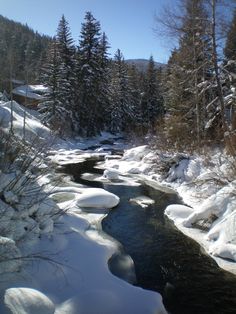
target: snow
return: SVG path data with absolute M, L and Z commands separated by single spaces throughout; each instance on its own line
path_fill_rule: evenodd
M 84 207 L 103 208 L 112 208 L 118 205 L 119 201 L 119 197 L 109 192 L 102 189 L 96 188 L 88 188 L 83 191 L 81 195 L 80 195 L 76 198 L 76 202 L 79 207 Z
M 5 300 L 5 305 L 0 302 L 0 313 L 50 313 L 64 314 L 69 313 L 83 314 L 102 313 L 127 314 L 131 313 L 144 314 L 166 314 L 161 297 L 158 293 L 133 286 L 111 274 L 107 263 L 113 255 L 118 253 L 121 245 L 101 231 L 101 222 L 108 209 L 112 208 L 119 203 L 119 197 L 102 189 L 91 189 L 75 183 L 71 182 L 69 177 L 63 177 L 52 172 L 50 175 L 42 175 L 38 178 L 31 173 L 29 181 L 26 173 L 22 173 L 13 167 L 10 173 L 2 172 L 0 176 L 0 189 L 4 198 L 3 206 L 0 207 L 7 221 L 0 223 L 1 232 L 5 231 L 5 236 L 0 238 L 0 271 L 2 278 L 0 288 L 0 298 Z M 57 141 L 46 160 L 54 163 L 58 166 L 75 162 L 80 162 L 90 157 L 99 158 L 107 153 L 101 152 L 81 151 L 80 147 L 89 148 L 90 143 L 112 138 L 110 134 L 102 134 L 102 136 L 88 142 L 81 143 Z M 14 133 L 21 138 L 24 134 L 22 129 L 25 110 L 15 102 L 9 102 L 0 105 L 0 113 L 3 118 L 5 131 L 9 130 L 10 124 L 10 113 L 11 103 L 14 110 Z M 35 135 L 40 136 L 43 140 L 50 138 L 50 131 L 39 122 L 36 116 L 26 111 L 26 134 L 27 140 L 32 142 Z M 32 166 L 32 172 L 41 174 L 37 164 Z M 116 147 L 124 147 L 121 142 L 117 142 Z M 111 180 L 112 172 L 116 172 L 111 169 L 108 175 Z M 126 268 L 129 272 L 130 263 Z M 46 169 L 44 164 L 42 170 Z
M 150 198 L 146 196 L 137 196 L 139 197 L 132 198 L 128 201 L 133 202 L 139 205 L 144 208 L 148 207 L 148 206 L 153 204 L 156 202 Z
M 22 261 L 18 258 L 21 256 L 20 251 L 17 247 L 15 242 L 11 239 L 4 237 L 1 236 L 0 239 L 0 274 L 19 271 L 20 267 L 21 267 Z
M 174 204 L 166 208 L 165 213 L 175 224 L 182 232 L 196 240 L 203 246 L 207 253 L 215 259 L 219 266 L 236 274 L 236 217 L 236 181 L 233 180 L 232 165 L 234 161 L 229 157 L 218 151 L 214 153 L 206 160 L 205 156 L 196 155 L 192 156 L 175 154 L 171 155 L 166 152 L 166 155 L 158 151 L 151 151 L 146 145 L 133 148 L 126 151 L 123 158 L 119 159 L 105 159 L 105 169 L 114 170 L 120 175 L 128 175 L 136 179 L 138 178 L 148 184 L 155 188 L 163 190 L 168 193 L 175 191 L 182 197 L 184 203 L 189 206 Z M 142 206 L 146 206 L 141 197 L 129 200 L 135 202 Z M 229 181 L 225 180 L 228 175 Z
M 28 288 L 11 288 L 6 291 L 4 299 L 5 304 L 12 314 L 18 314 L 16 313 L 25 314 L 53 314 L 55 311 L 55 307 L 51 300 L 43 294 L 36 290 Z
M 34 116 L 31 113 L 14 101 L 10 101 L 0 105 L 1 126 L 6 130 L 10 130 L 11 112 L 11 106 L 13 110 L 13 126 L 14 134 L 22 138 L 25 136 L 25 140 L 29 141 L 33 144 L 35 140 L 45 139 L 53 143 L 54 138 L 53 137 L 50 130 L 46 127 Z M 24 116 L 25 118 L 25 134 L 24 131 Z
M 14 89 L 13 89 L 12 93 L 16 95 L 18 95 L 33 99 L 37 100 L 41 100 L 44 98 L 42 94 L 46 94 L 44 93 L 48 92 L 48 87 L 46 87 L 42 85 L 21 85 L 23 86 L 19 86 Z
M 119 178 L 119 172 L 115 170 L 106 169 L 105 171 L 104 169 L 103 177 L 108 179 L 109 180 L 118 180 Z

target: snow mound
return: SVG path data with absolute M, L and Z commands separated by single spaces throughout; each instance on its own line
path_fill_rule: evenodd
M 55 306 L 49 298 L 42 293 L 36 290 L 28 288 L 11 288 L 7 289 L 5 294 L 4 299 L 5 304 L 12 314 L 54 314 L 55 310 Z
M 1 104 L 0 109 L 1 123 L 2 127 L 6 130 L 10 130 L 11 112 L 11 107 L 13 111 L 13 126 L 14 134 L 22 138 L 25 136 L 25 140 L 33 142 L 37 139 L 45 139 L 53 141 L 50 129 L 43 125 L 31 112 L 14 101 L 11 101 Z M 24 129 L 24 124 L 25 126 L 25 132 Z M 23 122 L 25 118 L 25 123 Z
M 173 204 L 166 207 L 168 208 L 165 209 L 165 213 L 170 219 L 175 221 L 179 223 L 184 221 L 183 220 L 185 219 L 190 215 L 192 214 L 194 210 L 193 209 L 189 207 L 184 205 Z
M 128 150 L 124 153 L 124 155 L 122 159 L 123 160 L 130 161 L 128 160 L 135 161 L 141 161 L 143 157 L 149 153 L 150 151 L 150 150 L 147 145 L 143 145 L 143 146 L 136 147 Z
M 89 188 L 87 189 L 86 189 L 78 196 L 76 200 L 79 207 L 85 207 L 104 208 L 112 208 L 118 205 L 119 201 L 119 197 L 109 192 L 99 188 Z
M 103 174 L 103 178 L 104 177 L 109 180 L 118 180 L 119 178 L 119 172 L 114 169 L 110 170 L 112 169 L 106 169 Z
M 100 290 L 94 289 L 95 290 L 86 291 L 75 297 L 68 300 L 59 306 L 56 310 L 55 314 L 96 314 L 100 313 L 105 314 L 118 314 L 131 313 L 142 314 L 146 313 L 161 314 L 167 314 L 161 302 L 161 297 L 157 295 L 155 301 L 150 298 L 149 300 L 150 302 L 148 306 L 145 311 L 145 306 L 142 302 L 144 301 L 142 293 L 145 294 L 141 289 L 136 291 L 136 294 L 130 295 L 131 298 L 127 299 L 123 294 L 117 294 L 110 290 L 98 289 Z M 150 312 L 149 308 L 152 308 L 152 311 Z

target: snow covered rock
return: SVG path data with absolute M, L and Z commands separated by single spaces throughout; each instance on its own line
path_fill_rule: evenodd
M 19 250 L 16 246 L 15 242 L 11 239 L 4 237 L 0 237 L 0 274 L 2 273 L 13 272 L 18 271 L 21 265 L 22 261 L 19 259 L 21 255 Z
M 109 192 L 99 188 L 88 188 L 83 191 L 81 195 L 78 196 L 76 201 L 78 206 L 83 207 L 106 208 L 112 208 L 116 206 L 119 202 L 119 197 Z
M 112 170 L 110 169 L 106 169 L 103 174 L 103 178 L 104 177 L 109 180 L 118 180 L 119 178 L 119 172 L 113 169 Z
M 219 217 L 227 210 L 232 210 L 235 208 L 236 204 L 236 199 L 235 195 L 233 198 L 235 186 L 226 186 L 218 191 L 216 194 L 214 194 L 205 200 L 189 217 L 188 216 L 184 222 L 183 222 L 185 227 L 191 227 L 193 223 L 195 223 L 199 221 L 200 220 L 208 219 L 209 217 L 213 215 L 217 217 Z
M 154 204 L 155 202 L 154 200 L 146 196 L 145 196 L 141 195 L 143 196 L 138 196 L 134 198 L 131 198 L 129 201 L 137 204 L 144 208 L 148 207 L 150 205 Z
M 15 314 L 55 314 L 55 306 L 51 300 L 47 296 L 40 292 L 36 290 L 28 288 L 11 288 L 6 290 L 4 298 L 4 302 L 6 306 L 10 311 L 10 313 Z
M 183 205 L 175 204 L 174 204 L 167 206 L 167 208 L 165 209 L 165 213 L 168 217 L 168 218 L 178 223 L 182 223 L 181 222 L 192 214 L 194 210 L 193 208 Z
M 145 146 L 141 146 L 130 149 L 125 152 L 123 157 L 122 160 L 123 160 L 130 161 L 128 160 L 135 161 L 141 161 L 143 157 L 147 155 L 150 151 L 150 150 L 147 145 L 143 145 Z

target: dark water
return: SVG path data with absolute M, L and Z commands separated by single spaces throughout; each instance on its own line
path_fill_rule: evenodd
M 83 183 L 91 186 L 102 187 L 120 197 L 120 204 L 109 212 L 108 216 L 102 222 L 103 230 L 116 239 L 123 245 L 124 249 L 132 258 L 134 262 L 137 280 L 137 285 L 147 289 L 154 290 L 162 294 L 164 303 L 169 312 L 173 314 L 231 314 L 236 313 L 236 276 L 220 269 L 214 261 L 202 252 L 200 246 L 192 240 L 180 233 L 173 225 L 163 214 L 165 207 L 170 204 L 181 202 L 177 195 L 164 193 L 145 185 L 131 187 L 119 185 L 110 185 L 82 180 L 80 175 L 84 172 L 100 173 L 102 171 L 93 168 L 94 161 L 88 161 L 81 165 L 68 165 L 65 170 L 68 173 L 73 174 L 76 182 Z M 155 204 L 149 206 L 144 208 L 128 201 L 130 199 L 141 195 L 145 195 L 155 200 Z

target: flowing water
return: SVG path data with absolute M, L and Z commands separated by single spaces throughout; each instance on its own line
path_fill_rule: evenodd
M 116 208 L 112 209 L 102 222 L 103 230 L 122 244 L 125 252 L 131 256 L 134 262 L 137 280 L 135 284 L 146 289 L 154 290 L 162 294 L 164 303 L 168 311 L 173 314 L 231 314 L 236 313 L 236 277 L 218 267 L 214 260 L 210 258 L 203 252 L 198 244 L 178 231 L 175 227 L 164 215 L 164 210 L 167 205 L 181 202 L 177 195 L 165 193 L 143 184 L 136 186 L 105 184 L 100 182 L 84 180 L 81 175 L 88 172 L 95 174 L 103 173 L 98 169 L 94 168 L 95 161 L 89 160 L 81 164 L 68 165 L 64 170 L 68 173 L 73 174 L 75 181 L 94 187 L 101 187 L 119 196 L 121 201 Z M 144 208 L 128 200 L 142 195 L 152 199 L 156 202 Z M 114 264 L 111 259 L 109 264 L 112 272 L 117 275 L 124 277 L 117 269 L 117 259 Z

